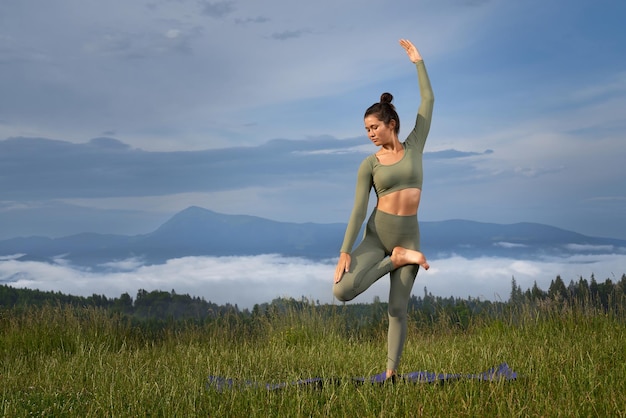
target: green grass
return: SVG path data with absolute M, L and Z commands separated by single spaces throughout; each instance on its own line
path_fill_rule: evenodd
M 170 326 L 161 331 L 147 331 L 123 318 L 101 310 L 56 307 L 0 311 L 0 367 L 1 415 L 9 417 L 35 416 L 128 417 L 249 416 L 253 417 L 292 416 L 457 416 L 480 417 L 626 416 L 626 330 L 623 315 L 607 314 L 583 308 L 562 309 L 550 304 L 537 308 L 521 307 L 496 319 L 475 319 L 466 327 L 452 327 L 447 319 L 425 330 L 411 323 L 400 372 L 424 370 L 446 373 L 475 373 L 505 362 L 519 374 L 516 381 L 481 382 L 472 379 L 439 384 L 354 385 L 349 378 L 380 373 L 384 368 L 386 353 L 385 327 L 363 334 L 345 332 L 345 323 L 339 314 L 323 317 L 316 307 L 251 320 L 232 315 L 197 326 Z M 220 392 L 206 386 L 208 375 L 217 375 L 242 381 L 277 383 L 311 377 L 342 377 L 342 381 L 319 388 L 293 387 L 272 391 L 248 386 Z

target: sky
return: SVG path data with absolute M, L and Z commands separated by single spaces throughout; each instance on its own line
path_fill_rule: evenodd
M 626 3 L 619 1 L 400 0 L 393 3 L 348 0 L 307 2 L 261 1 L 152 0 L 143 2 L 76 0 L 1 0 L 0 5 L 0 239 L 36 235 L 56 237 L 83 232 L 146 234 L 189 205 L 224 213 L 253 215 L 286 222 L 347 222 L 351 207 L 358 163 L 376 148 L 366 138 L 362 113 L 386 91 L 392 92 L 402 122 L 400 136 L 407 135 L 420 102 L 415 70 L 397 41 L 403 37 L 412 40 L 424 57 L 436 98 L 432 125 L 424 156 L 425 177 L 419 219 L 428 221 L 463 219 L 497 223 L 539 222 L 593 236 L 626 239 L 625 149 L 626 115 Z

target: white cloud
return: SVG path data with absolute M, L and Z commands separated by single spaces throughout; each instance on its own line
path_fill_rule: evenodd
M 274 255 L 263 255 L 251 257 L 188 257 L 170 260 L 164 265 L 143 266 L 135 259 L 109 265 L 119 271 L 99 272 L 63 264 L 50 264 L 28 261 L 21 262 L 7 257 L 0 259 L 0 281 L 14 287 L 54 291 L 83 296 L 101 294 L 113 298 L 126 292 L 133 297 L 139 289 L 170 291 L 200 297 L 219 304 L 231 303 L 243 308 L 250 308 L 256 303 L 268 302 L 277 297 L 305 297 L 325 303 L 339 303 L 332 298 L 332 278 L 334 270 L 334 259 L 322 264 L 299 258 L 287 258 Z M 625 273 L 626 255 L 598 255 L 546 260 L 516 260 L 500 258 L 481 258 L 471 260 L 459 257 L 432 260 L 429 271 L 420 271 L 413 289 L 414 294 L 421 296 L 425 287 L 436 296 L 473 297 L 491 300 L 508 300 L 512 277 L 523 290 L 530 289 L 535 281 L 541 289 L 548 290 L 549 284 L 558 274 L 567 284 L 571 280 L 577 281 L 581 277 L 589 280 L 592 274 L 600 281 L 609 278 L 616 282 Z M 383 278 L 354 301 L 369 303 L 376 296 L 387 301 L 388 278 Z
M 140 258 L 134 257 L 128 259 L 103 263 L 98 265 L 98 269 L 99 268 L 112 271 L 132 271 L 136 270 L 142 266 L 145 262 Z
M 15 260 L 21 257 L 26 254 L 14 254 L 12 255 L 0 256 L 0 261 L 13 260 Z
M 173 39 L 178 37 L 181 35 L 181 31 L 177 29 L 170 29 L 166 31 L 165 36 L 168 38 Z
M 495 244 L 493 245 L 496 246 L 504 248 L 520 248 L 527 247 L 527 245 L 518 243 L 502 242 L 493 243 Z
M 593 245 L 573 244 L 565 245 L 567 249 L 575 251 L 589 251 L 609 253 L 613 252 L 617 249 L 612 245 Z

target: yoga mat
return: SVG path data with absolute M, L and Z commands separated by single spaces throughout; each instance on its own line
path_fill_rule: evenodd
M 518 374 L 510 368 L 506 362 L 481 373 L 466 374 L 458 373 L 454 374 L 444 373 L 437 373 L 425 371 L 417 371 L 399 375 L 394 379 L 392 383 L 404 382 L 411 383 L 438 383 L 455 380 L 466 379 L 471 379 L 485 381 L 516 380 Z M 339 384 L 343 380 L 340 378 L 322 378 L 316 377 L 289 382 L 275 383 L 266 383 L 243 380 L 238 380 L 216 376 L 208 376 L 207 388 L 218 391 L 247 388 L 258 388 L 270 390 L 275 390 L 289 387 L 308 386 L 322 387 L 326 384 Z M 365 377 L 353 377 L 348 380 L 358 384 L 372 383 L 373 384 L 386 384 L 390 382 L 385 380 L 385 371 L 376 375 Z

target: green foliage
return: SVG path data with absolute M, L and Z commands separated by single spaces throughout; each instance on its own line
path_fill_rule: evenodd
M 157 334 L 164 328 L 175 326 L 202 325 L 216 320 L 234 322 L 238 327 L 262 315 L 268 318 L 290 310 L 301 311 L 313 306 L 327 316 L 338 313 L 345 317 L 344 335 L 362 338 L 375 338 L 386 329 L 383 324 L 386 317 L 387 304 L 376 297 L 372 304 L 321 305 L 303 297 L 299 300 L 291 298 L 278 298 L 268 303 L 256 304 L 250 313 L 247 309 L 241 310 L 235 305 L 220 305 L 186 294 L 182 295 L 175 292 L 138 290 L 135 300 L 125 292 L 118 298 L 108 298 L 102 295 L 84 297 L 27 289 L 16 289 L 6 285 L 0 285 L 0 307 L 26 309 L 51 305 L 102 308 L 113 314 L 121 314 L 148 333 Z M 592 274 L 590 282 L 581 277 L 577 282 L 571 281 L 567 287 L 559 275 L 552 281 L 547 292 L 542 290 L 536 284 L 524 292 L 512 277 L 509 300 L 493 302 L 474 298 L 463 299 L 459 298 L 434 296 L 425 288 L 423 296 L 413 295 L 409 301 L 409 314 L 420 327 L 435 327 L 443 325 L 465 329 L 470 325 L 472 319 L 487 314 L 498 314 L 511 306 L 534 305 L 550 301 L 564 305 L 581 305 L 599 308 L 605 311 L 623 311 L 626 307 L 626 273 L 618 282 L 614 283 L 609 279 L 599 283 Z
M 254 310 L 249 317 L 231 312 L 213 321 L 182 325 L 171 322 L 157 337 L 145 332 L 122 314 L 112 314 L 104 308 L 47 305 L 26 310 L 5 309 L 0 312 L 1 409 L 3 416 L 340 416 L 616 416 L 623 415 L 623 394 L 626 390 L 626 353 L 623 349 L 626 318 L 590 306 L 564 305 L 549 300 L 539 304 L 506 305 L 509 308 L 473 316 L 465 326 L 450 326 L 460 319 L 457 312 L 437 309 L 438 324 L 423 328 L 411 319 L 401 373 L 418 370 L 452 373 L 480 372 L 505 361 L 520 374 L 514 382 L 483 382 L 464 380 L 442 385 L 398 383 L 394 385 L 355 385 L 350 378 L 378 373 L 384 368 L 386 339 L 384 332 L 374 333 L 368 328 L 346 332 L 346 317 L 340 306 L 331 307 L 284 298 Z M 218 375 L 241 382 L 251 381 L 272 383 L 291 382 L 307 377 L 342 378 L 339 382 L 316 389 L 291 387 L 274 391 L 252 387 L 231 389 L 221 392 L 207 386 L 208 375 Z
M 495 302 L 434 297 L 424 289 L 424 296 L 411 298 L 408 336 L 399 373 L 422 370 L 444 373 L 475 373 L 506 361 L 520 376 L 515 382 L 483 382 L 463 380 L 443 385 L 397 383 L 393 385 L 355 385 L 350 378 L 377 374 L 384 369 L 386 353 L 386 304 L 377 299 L 371 304 L 322 305 L 304 298 L 299 300 L 282 298 L 242 311 L 235 306 L 220 306 L 173 292 L 140 292 L 134 301 L 127 295 L 112 300 L 103 297 L 77 298 L 57 294 L 0 287 L 3 304 L 0 308 L 0 412 L 1 416 L 263 416 L 625 416 L 623 396 L 626 391 L 626 314 L 623 303 L 625 276 L 617 284 L 582 280 L 566 287 L 567 297 L 558 283 L 545 293 L 536 287 L 523 293 L 515 283 L 510 302 Z M 291 382 L 310 377 L 342 379 L 318 389 L 291 387 L 274 391 L 251 387 L 219 391 L 206 385 L 210 374 L 244 382 Z

